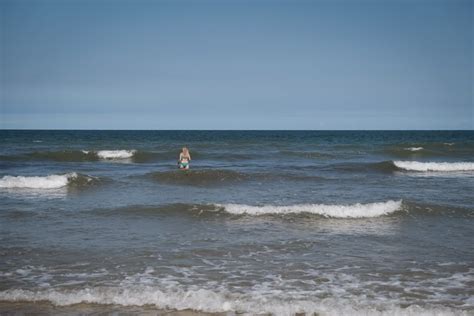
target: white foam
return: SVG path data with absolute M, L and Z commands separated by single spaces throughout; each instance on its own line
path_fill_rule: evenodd
M 48 301 L 57 306 L 67 306 L 81 303 L 104 304 L 113 304 L 125 306 L 135 306 L 154 305 L 160 309 L 191 310 L 212 313 L 229 313 L 236 312 L 248 315 L 263 314 L 270 314 L 278 316 L 294 315 L 300 313 L 310 315 L 314 314 L 323 315 L 454 315 L 468 315 L 467 311 L 440 306 L 431 306 L 421 307 L 417 305 L 413 305 L 403 308 L 395 304 L 388 303 L 384 306 L 363 304 L 347 299 L 337 299 L 333 298 L 321 299 L 306 299 L 296 298 L 289 300 L 268 297 L 268 296 L 256 293 L 243 294 L 231 293 L 225 290 L 215 291 L 204 289 L 192 289 L 186 290 L 182 288 L 168 289 L 159 289 L 155 287 L 139 285 L 125 288 L 105 287 L 86 288 L 74 290 L 61 290 L 48 289 L 36 291 L 17 289 L 0 292 L 0 301 L 26 301 L 31 302 Z
M 405 148 L 405 150 L 414 151 L 419 151 L 425 149 L 422 147 L 407 147 L 409 148 Z
M 218 205 L 219 207 L 223 207 L 226 212 L 233 214 L 264 215 L 265 214 L 287 214 L 308 213 L 321 215 L 326 217 L 343 218 L 357 218 L 376 217 L 389 214 L 401 209 L 402 204 L 402 200 L 396 201 L 391 200 L 384 202 L 363 204 L 359 203 L 350 205 L 336 205 L 314 204 L 301 204 L 285 206 L 266 205 L 262 206 L 253 206 L 241 204 L 232 204 Z
M 71 179 L 77 178 L 78 174 L 76 172 L 60 175 L 38 176 L 5 176 L 0 179 L 0 188 L 21 188 L 44 189 L 49 189 L 60 188 L 66 186 Z
M 407 161 L 393 161 L 394 165 L 399 168 L 411 171 L 441 171 L 445 172 L 454 171 L 474 171 L 474 163 L 472 162 L 429 162 Z
M 102 150 L 97 152 L 97 156 L 100 158 L 105 159 L 124 159 L 131 158 L 136 152 L 136 150 Z
M 393 274 L 387 279 L 380 273 L 366 275 L 363 267 L 348 265 L 334 271 L 327 270 L 328 266 L 320 265 L 303 270 L 294 270 L 305 273 L 303 278 L 294 279 L 280 276 L 280 272 L 263 274 L 262 279 L 252 281 L 236 277 L 235 271 L 224 270 L 229 273 L 218 282 L 212 281 L 201 283 L 202 271 L 199 266 L 187 267 L 168 266 L 178 274 L 168 274 L 163 278 L 160 272 L 152 266 L 142 267 L 145 271 L 114 280 L 111 275 L 97 284 L 108 284 L 99 286 L 83 286 L 83 281 L 109 274 L 106 268 L 87 273 L 79 271 L 65 274 L 63 267 L 57 270 L 61 283 L 54 282 L 50 273 L 55 272 L 43 267 L 24 266 L 21 270 L 13 270 L 13 275 L 19 274 L 22 281 L 33 279 L 39 286 L 34 287 L 24 284 L 25 288 L 12 288 L 0 292 L 0 301 L 24 301 L 29 302 L 48 301 L 55 305 L 64 306 L 81 303 L 100 304 L 113 304 L 125 306 L 138 306 L 153 305 L 160 309 L 187 310 L 215 313 L 224 313 L 250 315 L 262 314 L 283 315 L 294 315 L 298 313 L 324 315 L 466 315 L 474 307 L 472 299 L 465 295 L 465 290 L 473 279 L 474 268 L 464 272 L 449 273 L 444 270 L 430 269 L 409 269 L 419 276 L 433 275 L 431 279 L 426 279 L 422 282 L 416 277 L 407 279 L 403 271 L 398 274 Z M 252 286 L 236 287 L 228 283 L 235 284 L 239 279 L 251 282 Z M 425 292 L 411 298 L 406 296 L 407 293 L 418 293 Z M 34 275 L 34 270 L 40 270 L 44 275 Z M 356 272 L 362 269 L 363 278 Z M 300 286 L 303 279 L 308 286 Z M 190 285 L 191 279 L 198 282 Z M 245 269 L 238 272 L 250 272 Z M 45 289 L 47 283 L 52 284 Z
M 17 269 L 15 272 L 20 275 L 23 276 L 27 276 L 31 271 L 30 269 Z

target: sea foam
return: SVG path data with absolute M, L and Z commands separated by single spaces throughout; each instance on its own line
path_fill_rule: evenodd
M 133 157 L 133 156 L 136 152 L 136 150 L 102 150 L 97 152 L 97 156 L 102 159 L 125 159 Z
M 401 169 L 412 171 L 441 171 L 445 172 L 454 171 L 474 171 L 474 162 L 429 162 L 407 161 L 393 161 L 395 166 Z
M 0 179 L 0 188 L 24 188 L 45 189 L 49 189 L 60 188 L 66 186 L 69 182 L 78 177 L 77 173 L 74 172 L 61 175 L 37 176 L 5 176 Z
M 423 147 L 407 147 L 409 148 L 405 148 L 405 150 L 412 151 L 420 151 L 424 149 Z
M 389 214 L 402 209 L 402 200 L 396 201 L 390 200 L 385 202 L 363 204 L 359 203 L 350 205 L 336 205 L 314 204 L 301 204 L 285 206 L 266 205 L 262 206 L 255 206 L 240 204 L 231 204 L 217 205 L 223 208 L 227 212 L 233 214 L 261 215 L 272 214 L 292 214 L 305 213 L 321 215 L 325 217 L 342 218 L 359 218 L 376 217 Z
M 279 316 L 286 316 L 299 314 L 338 315 L 423 315 L 468 315 L 467 311 L 440 306 L 424 307 L 413 305 L 402 308 L 396 304 L 378 305 L 372 305 L 362 302 L 338 298 L 316 299 L 307 299 L 295 298 L 291 300 L 285 300 L 268 297 L 263 293 L 253 292 L 251 296 L 233 293 L 224 290 L 216 291 L 205 289 L 161 289 L 154 287 L 137 285 L 121 288 L 105 287 L 87 288 L 71 290 L 60 290 L 50 289 L 37 291 L 17 289 L 0 292 L 0 300 L 14 302 L 24 301 L 28 302 L 47 301 L 57 306 L 67 306 L 81 303 L 104 304 L 113 304 L 125 306 L 138 306 L 153 305 L 160 309 L 185 310 L 190 310 L 211 313 L 219 313 L 268 314 Z

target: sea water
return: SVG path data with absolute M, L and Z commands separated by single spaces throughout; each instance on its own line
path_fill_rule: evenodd
M 208 313 L 293 315 L 297 313 L 325 315 L 415 315 L 474 314 L 474 131 L 156 131 L 26 131 L 2 130 L 0 136 L 0 312 L 14 311 L 75 314 L 90 311 L 122 311 L 139 314 L 154 311 L 191 311 Z M 177 159 L 182 146 L 189 147 L 192 158 L 190 171 L 177 170 Z

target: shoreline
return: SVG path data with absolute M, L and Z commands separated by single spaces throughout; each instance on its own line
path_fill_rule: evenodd
M 209 313 L 190 310 L 174 310 L 160 309 L 153 305 L 135 306 L 126 306 L 114 304 L 100 304 L 82 303 L 64 306 L 57 306 L 47 301 L 39 301 L 35 302 L 23 301 L 10 302 L 4 301 L 0 301 L 0 315 L 33 315 L 37 316 L 56 315 L 60 316 L 99 315 L 128 315 L 159 316 L 163 315 L 172 316 L 219 316 L 228 315 L 228 313 Z

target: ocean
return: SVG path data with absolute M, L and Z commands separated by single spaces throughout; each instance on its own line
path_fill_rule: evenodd
M 1 130 L 0 138 L 0 314 L 17 315 L 27 314 L 62 315 L 106 314 L 243 315 L 474 315 L 474 131 L 143 131 Z M 177 170 L 177 158 L 182 146 L 188 146 L 193 160 L 189 171 Z

